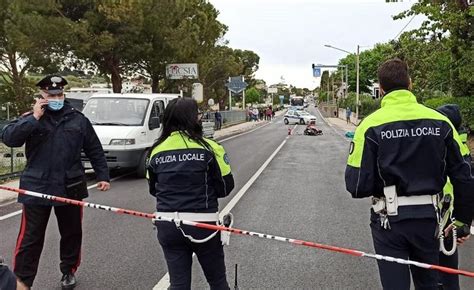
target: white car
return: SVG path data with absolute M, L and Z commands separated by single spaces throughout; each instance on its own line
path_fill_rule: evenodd
M 316 121 L 316 117 L 312 115 L 305 111 L 289 110 L 288 111 L 284 116 L 284 124 L 288 125 L 289 124 L 300 124 L 304 125 L 305 124 L 309 124 L 310 121 Z

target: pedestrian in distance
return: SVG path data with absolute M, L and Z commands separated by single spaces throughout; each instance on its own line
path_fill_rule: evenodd
M 267 121 L 271 121 L 272 119 L 272 111 L 271 107 L 268 107 L 266 111 L 266 119 Z
M 450 120 L 457 132 L 466 132 L 462 124 L 462 116 L 458 105 L 448 104 L 438 107 L 436 110 L 446 116 Z M 452 216 L 453 204 L 454 196 L 453 187 L 449 179 L 443 189 L 443 195 L 441 205 L 441 210 L 442 216 L 439 218 L 443 219 L 445 214 L 447 215 L 447 220 L 451 220 Z M 440 273 L 440 287 L 445 290 L 456 290 L 460 289 L 459 280 L 459 276 L 444 273 Z M 457 249 L 452 255 L 448 255 L 440 251 L 439 264 L 446 267 L 458 269 L 458 252 Z M 446 250 L 452 249 L 454 245 L 453 244 L 451 229 L 447 223 L 442 232 L 445 236 L 444 241 Z M 466 231 L 470 231 L 470 229 L 460 222 L 456 220 L 455 224 L 458 231 L 462 230 Z M 471 236 L 467 235 L 457 244 L 461 244 Z M 469 151 L 469 149 L 463 139 L 461 138 L 464 147 Z M 469 154 L 468 162 L 471 162 Z
M 216 110 L 215 113 L 215 124 L 216 130 L 220 130 L 222 125 L 222 116 L 219 110 Z
M 455 196 L 453 214 L 458 221 L 470 226 L 473 217 L 474 199 L 474 179 L 471 173 L 470 163 L 466 162 L 469 154 L 463 146 L 458 134 L 448 118 L 436 111 L 417 103 L 416 97 L 411 91 L 411 82 L 406 63 L 397 58 L 385 62 L 378 68 L 378 78 L 382 95 L 381 108 L 365 118 L 357 128 L 351 145 L 345 174 L 346 188 L 354 198 L 372 197 L 371 221 L 370 225 L 376 254 L 389 256 L 437 265 L 439 261 L 439 252 L 438 193 L 442 192 L 448 176 L 453 184 Z M 410 272 L 416 289 L 438 289 L 438 273 L 432 270 L 384 261 L 378 261 L 379 273 L 383 289 L 410 289 Z M 458 241 L 463 242 L 463 236 L 459 236 Z
M 80 112 L 71 107 L 64 97 L 63 90 L 67 82 L 63 77 L 56 75 L 51 75 L 42 79 L 36 84 L 40 89 L 41 98 L 37 98 L 32 111 L 25 114 L 5 127 L 2 133 L 3 142 L 9 147 L 20 147 L 25 145 L 27 163 L 20 179 L 20 188 L 24 189 L 72 199 L 81 200 L 88 196 L 84 170 L 81 161 L 81 150 L 89 158 L 97 177 L 99 190 L 104 191 L 110 189 L 108 168 L 102 146 L 89 120 Z M 19 195 L 17 201 L 23 204 L 20 230 L 14 254 L 13 269 L 18 279 L 23 282 L 26 286 L 31 287 L 36 275 L 50 213 L 53 208 L 56 216 L 61 237 L 60 244 L 60 269 L 63 275 L 60 282 L 62 289 L 73 289 L 76 284 L 76 279 L 74 274 L 79 266 L 81 258 L 82 230 L 82 208 L 74 205 L 68 205 L 25 195 Z
M 214 141 L 203 137 L 202 127 L 198 123 L 198 107 L 195 100 L 186 98 L 179 98 L 171 100 L 164 113 L 162 134 L 152 148 L 148 170 L 149 191 L 156 199 L 157 216 L 161 216 L 214 224 L 218 224 L 218 199 L 227 196 L 235 186 L 228 157 L 223 147 Z M 170 289 L 191 289 L 192 253 L 196 254 L 211 289 L 229 289 L 226 274 L 223 245 L 220 232 L 211 232 L 207 230 L 158 220 L 155 224 L 158 232 L 158 240 L 162 248 L 167 263 L 170 280 Z
M 256 123 L 259 119 L 259 110 L 256 108 L 254 108 L 252 112 L 254 119 L 254 120 Z
M 351 118 L 351 109 L 352 108 L 348 107 L 346 109 L 346 123 L 349 124 L 351 123 L 350 116 Z

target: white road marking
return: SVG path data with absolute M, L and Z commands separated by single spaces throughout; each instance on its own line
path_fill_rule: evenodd
M 238 202 L 262 173 L 265 169 L 278 153 L 288 140 L 290 136 L 287 136 L 283 141 L 271 155 L 262 165 L 256 172 L 239 191 L 225 207 L 220 213 L 219 216 L 221 217 L 230 212 L 230 211 Z M 167 272 L 153 288 L 153 290 L 167 289 L 170 285 L 170 280 L 169 275 Z M 295 129 L 297 125 L 293 126 L 293 130 Z
M 18 211 L 13 212 L 6 215 L 0 217 L 0 221 L 5 220 L 11 217 L 18 215 L 22 213 L 22 210 L 18 210 Z
M 2 216 L 0 216 L 0 221 L 5 220 L 9 218 L 13 217 L 22 213 L 22 210 L 18 210 L 18 211 L 10 213 L 6 215 Z M 121 178 L 132 174 L 133 172 L 129 173 L 127 173 L 125 174 L 111 179 L 110 182 L 117 180 Z M 87 187 L 87 189 L 97 188 L 97 183 L 96 183 L 92 185 Z

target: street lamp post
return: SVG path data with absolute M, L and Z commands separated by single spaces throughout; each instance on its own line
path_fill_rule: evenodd
M 359 112 L 359 92 L 360 86 L 359 88 L 360 71 L 359 73 L 360 67 L 360 47 L 361 46 L 357 45 L 356 64 L 356 122 L 358 122 Z
M 356 120 L 358 120 L 359 114 L 359 82 L 360 74 L 359 76 L 360 70 L 359 71 L 360 61 L 360 45 L 357 45 L 356 60 Z M 353 53 L 346 50 L 335 47 L 327 44 L 323 46 L 330 48 L 345 52 L 345 53 L 349 54 L 353 54 Z M 346 86 L 347 84 L 347 77 L 346 79 Z M 347 66 L 346 69 L 347 71 Z
M 10 161 L 10 165 L 11 173 L 13 173 L 14 169 L 13 155 L 14 153 L 13 147 L 11 147 L 10 150 L 10 156 L 11 154 Z M 10 121 L 10 110 L 9 108 L 11 104 L 12 103 L 8 102 L 6 103 L 7 113 L 7 120 Z

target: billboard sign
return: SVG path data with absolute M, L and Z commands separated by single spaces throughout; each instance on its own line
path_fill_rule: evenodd
M 268 93 L 278 93 L 278 88 L 274 87 L 270 87 L 269 89 L 268 87 Z
M 195 63 L 190 63 L 186 64 L 168 64 L 166 67 L 166 77 L 169 79 L 198 79 L 198 65 Z

